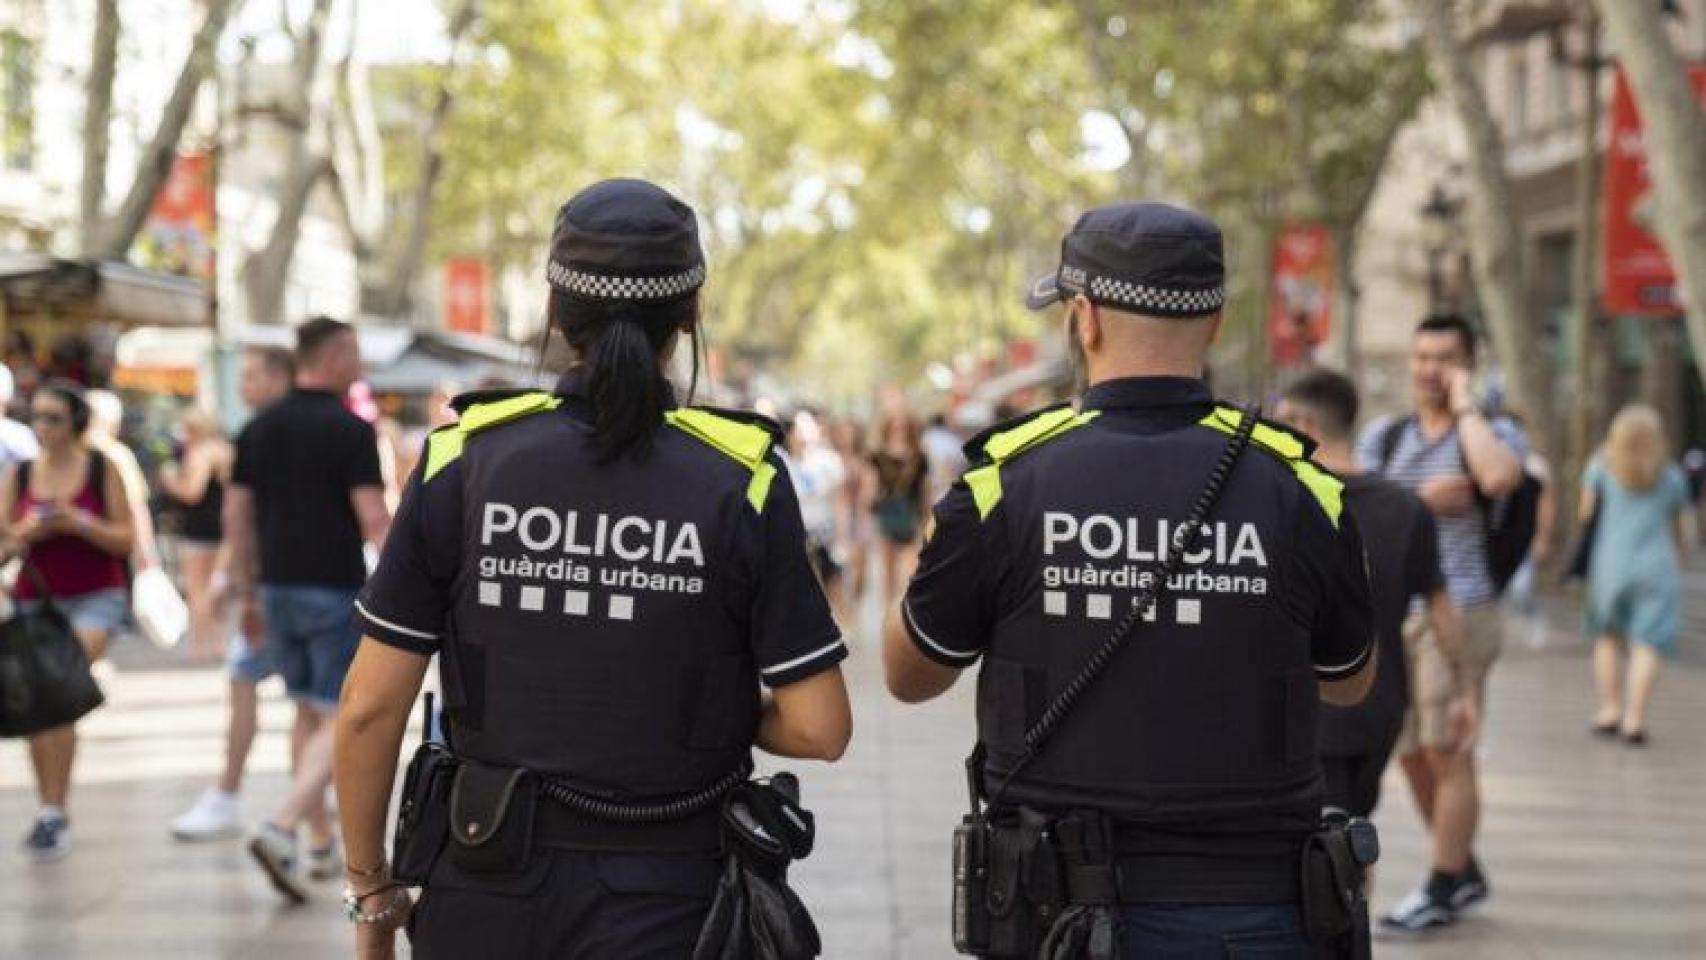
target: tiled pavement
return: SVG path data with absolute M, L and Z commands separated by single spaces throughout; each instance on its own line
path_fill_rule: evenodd
M 1586 737 L 1589 689 L 1584 647 L 1563 632 L 1513 625 L 1509 654 L 1494 675 L 1490 729 L 1484 750 L 1486 816 L 1481 851 L 1496 888 L 1489 908 L 1428 945 L 1379 943 L 1376 956 L 1396 958 L 1706 957 L 1706 729 L 1699 717 L 1706 700 L 1706 636 L 1697 612 L 1683 658 L 1660 682 L 1652 747 L 1641 753 Z M 33 807 L 23 749 L 14 743 L 0 748 L 0 958 L 292 958 L 342 955 L 347 936 L 331 885 L 306 908 L 282 908 L 235 841 L 187 847 L 169 839 L 164 824 L 208 781 L 219 755 L 224 692 L 216 672 L 163 664 L 161 655 L 134 647 L 119 652 L 120 674 L 109 685 L 111 704 L 88 722 L 74 803 L 77 849 L 65 863 L 31 866 L 12 847 Z M 829 959 L 952 957 L 946 938 L 947 839 L 964 801 L 960 765 L 969 734 L 969 682 L 939 704 L 902 708 L 883 697 L 876 673 L 874 610 L 867 613 L 850 667 L 859 728 L 846 759 L 833 769 L 797 764 L 820 825 L 819 851 L 797 871 L 798 886 L 819 919 Z M 1424 841 L 1400 781 L 1390 774 L 1380 820 L 1386 847 L 1377 904 L 1387 907 L 1423 869 Z M 280 795 L 288 708 L 274 699 L 266 705 L 246 808 L 257 816 Z M 1694 607 L 1706 601 L 1698 576 Z

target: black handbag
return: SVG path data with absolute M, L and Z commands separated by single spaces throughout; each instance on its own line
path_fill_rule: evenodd
M 62 609 L 55 602 L 41 574 L 26 557 L 22 559 L 22 575 L 28 577 L 43 599 L 39 607 L 28 612 L 18 609 L 10 620 L 0 624 L 0 737 L 24 737 L 73 723 L 104 703 L 104 696 L 92 675 L 86 651 Z

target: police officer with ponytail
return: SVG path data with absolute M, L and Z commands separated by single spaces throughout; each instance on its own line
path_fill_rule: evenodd
M 550 322 L 574 360 L 552 391 L 480 392 L 458 398 L 459 421 L 432 434 L 402 502 L 378 568 L 356 607 L 365 635 L 347 681 L 338 720 L 336 773 L 349 867 L 346 906 L 362 956 L 390 956 L 395 932 L 407 922 L 416 957 L 682 958 L 693 953 L 719 881 L 729 798 L 747 787 L 752 746 L 783 757 L 836 760 L 850 737 L 850 711 L 838 664 L 847 653 L 810 564 L 796 498 L 778 455 L 780 430 L 757 416 L 679 405 L 666 372 L 673 357 L 697 346 L 700 288 L 706 273 L 693 211 L 646 181 L 611 179 L 582 190 L 558 212 L 547 265 Z M 383 838 L 400 740 L 429 661 L 439 655 L 448 745 L 419 753 L 408 777 L 394 865 Z M 406 884 L 425 886 L 412 906 Z

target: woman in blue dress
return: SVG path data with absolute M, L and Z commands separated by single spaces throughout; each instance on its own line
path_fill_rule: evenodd
M 1681 469 L 1669 459 L 1663 425 L 1658 413 L 1648 406 L 1630 405 L 1616 415 L 1601 452 L 1584 472 L 1581 509 L 1584 520 L 1599 510 L 1588 574 L 1587 627 L 1595 635 L 1594 666 L 1598 703 L 1594 732 L 1609 737 L 1621 735 L 1630 745 L 1645 745 L 1647 735 L 1647 709 L 1662 658 L 1675 653 L 1681 618 L 1682 598 L 1681 560 L 1685 545 L 1683 518 L 1688 506 L 1688 488 Z M 1628 650 L 1627 696 L 1620 681 L 1622 652 Z

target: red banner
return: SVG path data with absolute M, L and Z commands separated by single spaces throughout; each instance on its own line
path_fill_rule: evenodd
M 1270 361 L 1278 365 L 1294 365 L 1313 362 L 1316 348 L 1325 343 L 1331 333 L 1331 312 L 1335 281 L 1332 236 L 1323 224 L 1300 222 L 1286 225 L 1275 240 L 1272 265 L 1272 284 L 1268 324 Z
M 444 321 L 446 330 L 479 334 L 489 333 L 489 291 L 487 267 L 484 261 L 474 258 L 458 257 L 447 259 L 445 266 L 445 292 Z
M 208 152 L 187 152 L 178 155 L 168 176 L 158 192 L 137 243 L 136 263 L 147 268 L 194 278 L 211 284 L 216 276 L 216 184 L 214 159 Z
M 1647 161 L 1639 112 L 1624 72 L 1619 69 L 1610 108 L 1610 136 L 1605 164 L 1605 218 L 1604 231 L 1605 307 L 1610 313 L 1661 316 L 1680 314 L 1675 271 L 1654 232 L 1655 198 Z M 1706 65 L 1695 65 L 1689 72 L 1696 96 L 1706 103 Z

